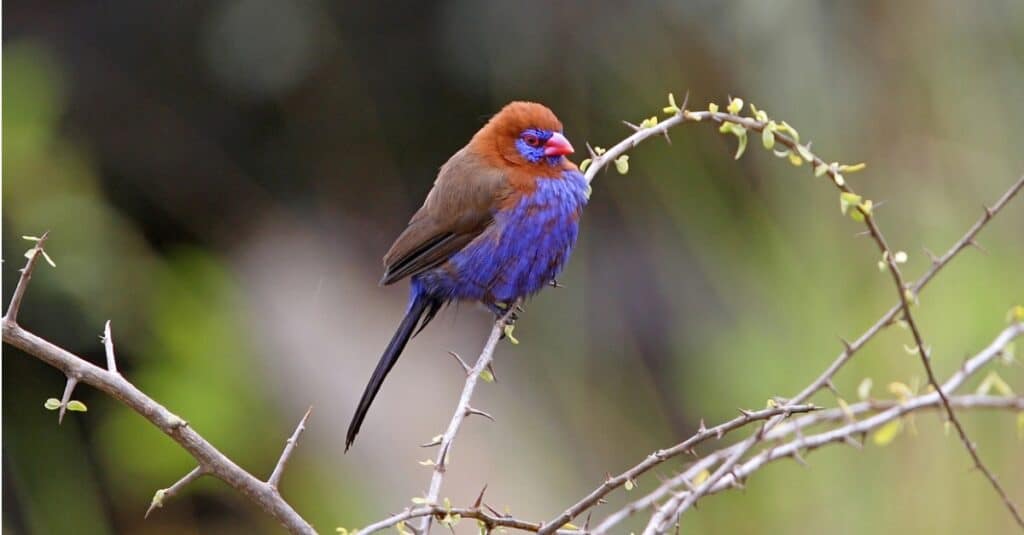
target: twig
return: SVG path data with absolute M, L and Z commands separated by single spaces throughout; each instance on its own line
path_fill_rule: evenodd
M 501 527 L 530 532 L 539 532 L 542 524 L 518 519 L 511 516 L 494 514 L 485 511 L 478 506 L 471 508 L 447 508 L 437 505 L 427 505 L 411 508 L 358 530 L 352 535 L 365 535 L 395 526 L 403 522 L 417 518 L 426 518 L 443 517 L 449 515 L 478 520 L 484 524 L 488 531 Z M 581 535 L 585 533 L 578 530 L 559 530 L 556 535 Z
M 21 271 L 21 275 L 13 293 L 7 310 L 3 318 L 3 323 L 17 324 L 17 319 L 21 304 L 37 260 L 41 252 L 48 237 L 49 232 L 47 231 L 36 241 L 35 246 L 27 252 L 28 260 L 25 266 Z
M 171 438 L 197 460 L 200 471 L 217 477 L 248 498 L 282 524 L 289 532 L 303 534 L 315 533 L 312 527 L 268 484 L 259 480 L 240 467 L 209 443 L 185 421 L 142 392 L 117 372 L 101 368 L 25 330 L 15 322 L 33 268 L 47 235 L 43 235 L 31 252 L 2 323 L 2 337 L 3 341 L 61 371 L 66 376 L 99 389 L 137 412 Z M 179 488 L 199 476 L 189 477 L 192 473 L 174 486 Z
M 857 443 L 855 437 L 875 429 L 896 418 L 918 410 L 943 408 L 938 392 L 933 391 L 890 406 L 868 419 L 851 422 L 839 428 L 808 436 L 800 436 L 785 445 L 768 449 L 728 473 L 715 485 L 705 491 L 705 495 L 717 493 L 732 487 L 737 479 L 745 479 L 769 462 L 789 457 L 804 451 L 809 451 L 830 443 Z M 666 496 L 672 496 L 660 510 L 678 507 L 693 491 L 676 492 L 677 487 L 684 486 L 705 470 L 733 457 L 745 443 L 738 443 L 706 455 L 682 473 L 667 480 L 656 489 L 605 518 L 591 533 L 596 534 L 607 533 L 609 529 L 636 512 L 651 506 Z M 944 394 L 952 393 L 984 366 L 999 355 L 1015 338 L 1024 334 L 1024 324 L 1018 323 L 1006 328 L 984 349 L 969 360 L 942 385 Z M 832 409 L 796 418 L 780 425 L 766 434 L 764 440 L 780 440 L 809 426 L 828 421 L 844 421 L 846 417 L 841 409 Z M 963 408 L 978 409 L 985 408 L 1023 410 L 1024 398 L 995 398 L 991 396 L 962 396 L 950 398 L 956 406 L 959 401 Z M 849 406 L 850 411 L 855 415 L 876 410 L 869 401 Z M 664 516 L 659 518 L 660 523 L 655 529 L 665 529 Z
M 600 155 L 591 150 L 592 161 L 584 175 L 589 183 L 602 168 L 650 136 L 664 134 L 673 127 L 688 121 L 697 122 L 709 120 L 719 123 L 730 122 L 740 125 L 749 130 L 761 132 L 768 123 L 731 114 L 714 111 L 694 112 L 687 111 L 685 102 L 678 113 L 656 125 L 638 130 Z M 901 276 L 888 247 L 869 210 L 858 207 L 872 236 L 882 251 L 892 273 L 900 286 L 900 303 L 852 344 L 847 344 L 840 356 L 813 382 L 789 402 L 801 403 L 819 390 L 831 385 L 831 379 L 853 354 L 877 333 L 894 320 L 901 309 L 909 316 L 909 312 Z M 911 287 L 915 294 L 963 248 L 975 242 L 974 237 L 992 218 L 1024 185 L 1023 176 L 999 199 L 993 208 L 986 208 L 984 215 L 948 253 L 932 265 L 928 272 Z M 759 432 L 737 447 L 732 458 L 726 461 L 721 470 L 714 473 L 702 484 L 702 488 L 709 489 L 732 468 L 739 458 L 763 438 L 764 434 L 780 422 L 778 417 L 765 423 Z M 843 192 L 854 193 L 838 174 L 838 169 L 812 154 L 809 163 L 813 169 L 823 165 L 835 185 Z M 983 468 L 988 478 L 1014 517 L 1020 522 L 1019 514 L 989 471 Z M 780 132 L 775 132 L 774 139 L 794 151 L 802 147 L 804 152 L 809 152 L 809 145 L 800 147 L 794 139 Z M 678 514 L 693 504 L 700 496 L 700 492 L 693 492 L 680 503 Z M 980 462 L 970 442 L 964 441 L 976 462 Z M 919 348 L 923 346 L 919 331 L 915 335 Z M 947 403 L 943 403 L 948 412 L 953 413 Z M 931 371 L 925 358 L 926 368 Z M 930 381 L 935 377 L 930 372 Z
M 186 486 L 206 473 L 201 467 L 197 466 L 170 487 L 157 490 L 153 497 L 150 505 L 143 517 L 147 519 L 153 511 L 158 508 L 162 508 L 166 500 L 173 497 Z
M 506 315 L 496 321 L 488 338 L 474 366 L 467 371 L 465 383 L 458 403 L 446 430 L 440 440 L 440 446 L 434 466 L 430 486 L 425 498 L 427 505 L 436 505 L 454 441 L 466 416 L 473 413 L 479 414 L 483 412 L 471 408 L 470 403 L 472 396 L 481 373 L 486 370 L 491 363 L 496 346 L 502 335 L 508 319 L 516 309 L 516 304 L 512 305 Z M 419 530 L 423 534 L 429 533 L 431 522 L 433 517 L 429 515 L 423 517 Z
M 58 415 L 58 424 L 61 424 L 74 389 L 78 382 L 78 378 L 72 374 L 67 375 L 66 384 L 60 404 Z
M 267 481 L 267 484 L 274 489 L 277 490 L 285 468 L 297 445 L 301 435 L 305 430 L 307 422 L 312 410 L 312 406 L 310 406 L 303 416 L 291 437 L 287 440 L 286 445 L 275 467 Z
M 544 528 L 539 531 L 540 535 L 550 534 L 583 512 L 597 504 L 601 499 L 615 489 L 631 481 L 667 460 L 690 451 L 698 445 L 713 438 L 720 439 L 727 433 L 756 421 L 764 420 L 776 416 L 811 412 L 821 408 L 813 405 L 799 405 L 788 408 L 776 407 L 752 412 L 748 411 L 729 421 L 710 428 L 703 428 L 689 438 L 670 448 L 656 451 L 646 457 L 645 460 L 617 476 L 606 479 L 599 487 L 557 517 L 546 523 Z

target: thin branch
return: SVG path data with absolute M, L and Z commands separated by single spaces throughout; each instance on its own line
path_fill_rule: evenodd
M 705 495 L 714 494 L 730 488 L 738 482 L 745 479 L 769 462 L 798 455 L 830 443 L 858 443 L 854 437 L 862 435 L 906 414 L 920 410 L 944 408 L 936 390 L 898 403 L 883 402 L 877 405 L 867 402 L 849 405 L 849 413 L 856 415 L 882 409 L 878 414 L 864 420 L 850 422 L 842 427 L 809 436 L 800 435 L 783 446 L 769 448 L 742 464 L 733 468 L 716 484 L 705 491 Z M 654 505 L 667 496 L 672 496 L 660 510 L 677 509 L 694 490 L 678 492 L 678 487 L 684 487 L 702 472 L 734 457 L 747 442 L 742 442 L 719 450 L 704 456 L 682 473 L 667 480 L 653 491 L 605 518 L 591 533 L 596 534 L 604 533 L 633 514 Z M 1024 323 L 1017 323 L 1006 328 L 984 349 L 970 359 L 942 385 L 942 392 L 948 395 L 1000 354 L 1015 338 L 1024 334 Z M 795 418 L 782 424 L 767 433 L 764 440 L 781 440 L 809 426 L 830 421 L 846 421 L 847 415 L 843 409 L 832 409 Z M 950 398 L 954 405 L 969 409 L 989 409 L 1022 410 L 1023 398 L 996 398 L 992 396 L 962 396 Z M 654 529 L 666 529 L 667 515 L 662 515 Z
M 389 528 L 412 519 L 421 518 L 435 518 L 442 519 L 448 515 L 477 520 L 483 523 L 488 531 L 501 527 L 530 532 L 537 532 L 542 528 L 540 523 L 522 520 L 506 515 L 500 515 L 485 511 L 479 507 L 467 508 L 447 508 L 437 505 L 428 505 L 411 508 L 358 530 L 352 535 L 365 535 Z M 556 535 L 582 535 L 586 533 L 576 530 L 558 530 Z
M 666 131 L 670 128 L 685 121 L 701 121 L 706 119 L 719 123 L 727 122 L 739 125 L 750 131 L 762 132 L 769 122 L 716 111 L 690 112 L 684 108 L 670 118 L 654 126 L 639 130 L 592 161 L 586 175 L 589 183 L 599 170 L 646 138 Z M 879 248 L 897 287 L 900 300 L 900 307 L 914 337 L 931 384 L 937 388 L 935 375 L 929 363 L 923 337 L 913 318 L 905 285 L 893 254 L 875 221 L 870 209 L 858 204 L 858 209 L 871 236 Z M 763 439 L 765 433 L 780 422 L 780 418 L 774 418 L 763 425 L 760 431 L 743 443 L 734 456 L 728 460 L 692 493 L 678 503 L 673 500 L 662 507 L 677 506 L 676 510 L 669 515 L 673 521 L 665 521 L 663 509 L 659 511 L 648 526 L 646 534 L 665 529 L 701 496 L 701 489 L 708 490 L 730 470 L 743 454 Z M 836 165 L 830 165 L 810 151 L 809 145 L 800 145 L 796 139 L 776 130 L 774 136 L 775 141 L 804 156 L 812 169 L 823 169 L 841 192 L 853 194 L 852 188 L 846 184 Z M 948 403 L 943 399 L 948 416 L 953 423 L 976 465 L 984 474 L 1020 526 L 1024 528 L 1024 521 L 992 473 L 984 465 Z M 807 398 L 801 396 L 813 388 L 808 396 L 823 386 L 813 384 L 790 403 L 799 403 Z M 656 517 L 663 522 L 657 526 L 652 526 Z M 971 244 L 976 243 L 972 236 L 966 243 Z M 991 217 L 990 210 L 986 209 L 986 217 Z M 1010 190 L 1015 192 L 1020 187 L 1014 187 Z
M 147 519 L 153 511 L 158 508 L 162 508 L 166 500 L 173 497 L 177 494 L 186 486 L 206 474 L 202 467 L 197 466 L 170 487 L 157 490 L 153 497 L 150 505 L 143 517 Z
M 25 266 L 21 271 L 20 277 L 12 296 L 6 313 L 3 318 L 4 323 L 17 324 L 17 319 L 21 304 L 37 260 L 41 254 L 49 233 L 47 230 L 36 242 L 35 246 L 26 253 L 28 260 Z
M 710 428 L 702 427 L 697 433 L 670 448 L 656 451 L 647 456 L 642 462 L 614 477 L 610 477 L 592 492 L 557 517 L 546 523 L 544 528 L 539 531 L 539 535 L 546 535 L 552 533 L 583 512 L 595 505 L 609 493 L 631 481 L 667 460 L 691 451 L 698 445 L 713 438 L 720 439 L 727 433 L 756 421 L 764 420 L 776 416 L 786 416 L 790 414 L 805 413 L 821 409 L 813 405 L 799 405 L 788 408 L 776 407 L 752 412 L 748 411 L 729 421 Z
M 65 387 L 60 404 L 58 415 L 58 424 L 61 424 L 74 389 L 78 382 L 78 378 L 70 374 L 67 377 Z
M 465 417 L 470 414 L 479 414 L 483 412 L 471 408 L 470 401 L 481 373 L 487 369 L 492 360 L 495 349 L 504 332 L 509 317 L 514 314 L 517 304 L 513 304 L 505 315 L 496 321 L 488 338 L 474 366 L 468 370 L 461 396 L 446 430 L 440 440 L 440 447 L 435 462 L 429 489 L 425 497 L 426 504 L 436 506 L 453 443 Z M 423 534 L 429 533 L 433 516 L 428 515 L 423 517 L 419 530 Z
M 273 517 L 292 533 L 307 534 L 315 533 L 312 527 L 268 484 L 259 480 L 240 467 L 209 443 L 182 419 L 142 392 L 118 373 L 95 366 L 84 359 L 25 330 L 15 322 L 33 268 L 47 235 L 43 235 L 30 255 L 7 312 L 2 321 L 2 337 L 3 341 L 61 371 L 66 376 L 99 389 L 137 412 L 171 438 L 196 459 L 202 472 L 213 475 L 244 495 Z
M 286 445 L 275 467 L 267 481 L 268 485 L 277 490 L 285 468 L 297 445 L 301 435 L 305 430 L 307 422 L 312 410 L 312 406 L 310 406 L 303 416 L 291 437 L 287 440 Z

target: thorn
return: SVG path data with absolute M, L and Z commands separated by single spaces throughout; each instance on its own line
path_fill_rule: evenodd
M 483 503 L 483 505 L 489 512 L 495 516 L 499 517 L 503 517 L 506 516 L 502 514 L 497 511 L 487 503 Z
M 827 378 L 823 384 L 828 389 L 835 395 L 838 397 L 839 393 L 837 389 L 831 379 L 832 378 Z
M 886 200 L 882 200 L 877 202 L 873 203 L 873 208 L 877 209 L 885 205 L 888 201 Z
M 493 362 L 489 362 L 487 366 L 487 370 L 491 373 L 491 377 L 493 378 L 494 382 L 498 382 L 498 379 L 493 366 Z
M 704 419 L 702 418 L 701 417 L 698 432 L 701 433 L 705 433 L 707 430 Z
M 492 421 L 492 422 L 496 421 L 494 417 L 486 412 L 472 407 L 467 405 L 466 410 L 466 415 L 477 415 L 482 416 Z
M 596 154 L 596 153 L 588 141 L 586 145 L 592 161 L 596 161 L 600 156 Z
M 437 446 L 441 444 L 442 442 L 443 435 L 438 435 L 430 441 L 426 443 L 420 444 L 420 447 L 427 448 Z
M 690 448 L 686 450 L 685 453 L 694 457 L 698 457 L 698 455 L 694 448 Z
M 987 220 L 993 217 L 994 213 L 993 209 L 983 205 L 984 212 Z
M 552 279 L 549 283 L 551 287 L 556 288 L 565 288 L 567 287 L 559 283 L 556 279 Z
M 852 352 L 852 347 L 850 343 L 845 338 L 841 337 L 839 337 L 839 339 L 844 348 L 844 351 L 848 353 Z
M 854 237 L 863 237 L 870 236 L 871 232 L 867 230 L 863 231 L 861 231 L 854 234 Z
M 926 255 L 930 260 L 932 264 L 937 264 L 941 261 L 940 260 L 933 252 L 926 247 L 922 248 Z
M 471 371 L 471 367 L 454 351 L 448 351 L 448 354 L 455 358 L 461 366 L 466 375 L 469 375 Z
M 662 130 L 662 134 L 666 140 L 666 142 L 670 145 L 672 145 L 672 141 L 670 137 L 669 132 L 667 128 L 666 128 Z
M 623 123 L 630 128 L 635 132 L 642 130 L 639 126 L 624 120 L 621 122 Z
M 754 414 L 747 410 L 740 408 L 737 409 L 744 417 L 749 418 Z
M 58 424 L 61 424 L 73 391 L 78 382 L 78 378 L 68 375 L 66 385 L 63 394 L 58 415 Z
M 482 501 L 484 494 L 487 489 L 487 484 L 485 484 L 478 495 L 472 506 L 473 509 L 478 509 Z
M 725 434 L 724 430 L 720 428 L 716 428 L 715 430 L 716 440 L 721 440 Z
M 589 525 L 590 523 L 593 510 L 589 510 L 588 513 L 584 523 L 583 530 L 585 532 L 589 531 Z
M 988 251 L 972 238 L 972 239 L 968 240 L 967 244 L 973 246 L 983 253 L 987 255 Z
M 858 442 L 854 439 L 852 437 L 847 436 L 843 437 L 844 442 L 845 442 L 856 449 L 861 449 L 863 448 L 862 444 Z
M 794 450 L 793 454 L 792 455 L 793 459 L 799 464 L 804 467 L 807 467 L 807 463 L 805 459 L 800 455 L 798 451 Z
M 101 337 L 105 350 L 107 361 L 108 372 L 119 373 L 116 365 L 114 349 L 111 331 L 111 323 L 108 319 L 105 324 L 103 335 Z

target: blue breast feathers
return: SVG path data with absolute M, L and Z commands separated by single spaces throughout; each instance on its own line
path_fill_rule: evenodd
M 442 266 L 418 276 L 413 280 L 414 292 L 422 290 L 446 300 L 479 300 L 486 303 L 507 302 L 536 293 L 555 278 L 567 263 L 578 234 L 578 221 L 587 199 L 588 183 L 577 170 L 567 170 L 558 178 L 537 178 L 535 191 L 523 195 L 511 209 L 498 211 L 491 226 Z

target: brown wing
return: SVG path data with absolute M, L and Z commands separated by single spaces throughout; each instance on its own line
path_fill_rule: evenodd
M 396 240 L 384 257 L 385 272 L 380 284 L 387 285 L 409 276 L 437 267 L 468 244 L 488 227 L 493 220 L 493 209 L 510 194 L 507 178 L 502 171 L 490 165 L 467 148 L 462 148 L 442 167 L 433 187 L 422 206 L 412 217 L 407 227 Z

